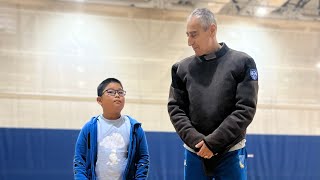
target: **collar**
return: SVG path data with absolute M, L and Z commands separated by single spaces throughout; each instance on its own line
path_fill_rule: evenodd
M 202 61 L 204 61 L 213 60 L 221 57 L 226 54 L 226 53 L 229 49 L 229 48 L 226 44 L 222 42 L 223 43 L 218 43 L 222 46 L 221 47 L 218 51 L 207 54 L 200 56 L 196 57 Z

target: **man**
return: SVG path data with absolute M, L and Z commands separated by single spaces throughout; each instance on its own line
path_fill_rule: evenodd
M 213 13 L 209 9 L 202 8 L 193 10 L 187 20 L 187 29 L 188 45 L 193 48 L 195 55 L 188 57 L 172 66 L 172 80 L 169 97 L 168 106 L 168 110 L 172 124 L 183 141 L 185 149 L 185 163 L 184 174 L 185 180 L 200 180 L 204 179 L 227 180 L 243 180 L 247 179 L 247 175 L 245 139 L 246 129 L 253 119 L 256 110 L 258 89 L 258 74 L 254 60 L 247 54 L 231 49 L 224 43 L 218 43 L 216 36 L 217 30 L 217 24 Z

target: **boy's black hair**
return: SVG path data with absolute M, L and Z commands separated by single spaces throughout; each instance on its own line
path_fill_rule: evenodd
M 111 83 L 119 83 L 122 88 L 123 88 L 122 84 L 118 79 L 114 78 L 108 78 L 106 79 L 100 83 L 98 87 L 97 88 L 97 94 L 98 96 L 102 96 L 103 91 L 107 85 L 109 85 Z

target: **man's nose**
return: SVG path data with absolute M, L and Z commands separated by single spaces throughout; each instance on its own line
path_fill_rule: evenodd
M 194 40 L 190 37 L 188 37 L 188 45 L 191 46 L 194 44 Z

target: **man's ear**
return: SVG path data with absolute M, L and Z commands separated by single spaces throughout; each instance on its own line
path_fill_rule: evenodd
M 217 31 L 217 26 L 215 24 L 211 24 L 210 27 L 210 31 L 213 36 L 215 36 Z
M 102 105 L 101 97 L 99 95 L 96 99 L 98 103 L 98 104 Z

